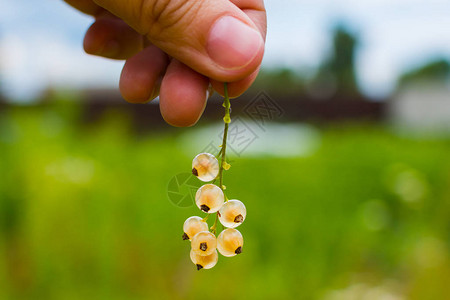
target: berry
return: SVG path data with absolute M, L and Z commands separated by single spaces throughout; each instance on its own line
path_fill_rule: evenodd
M 241 233 L 235 229 L 230 228 L 223 230 L 220 234 L 217 239 L 217 248 L 220 253 L 224 256 L 229 257 L 234 256 L 241 253 L 243 245 L 243 237 Z
M 193 160 L 192 165 L 192 173 L 196 176 L 202 181 L 206 182 L 214 180 L 217 176 L 219 172 L 219 163 L 216 157 L 209 153 L 201 153 L 196 156 Z
M 223 204 L 219 211 L 219 219 L 222 225 L 229 228 L 234 228 L 242 224 L 246 217 L 246 207 L 241 201 L 237 200 L 229 200 Z
M 183 240 L 189 240 L 200 231 L 208 231 L 208 224 L 201 218 L 197 216 L 191 216 L 193 217 L 189 217 L 184 223 L 183 228 L 184 235 L 183 233 Z
M 218 255 L 217 250 L 214 250 L 211 255 L 204 256 L 196 254 L 192 249 L 190 252 L 190 257 L 192 262 L 197 266 L 197 270 L 205 269 L 209 269 L 213 268 L 216 264 L 218 260 Z
M 203 211 L 207 213 L 214 213 L 218 211 L 222 206 L 224 202 L 224 195 L 222 190 L 218 186 L 211 184 L 207 184 L 200 187 L 197 191 L 195 197 L 195 201 L 197 206 Z
M 194 253 L 201 256 L 206 256 L 210 255 L 216 250 L 217 246 L 217 240 L 215 235 L 208 231 L 201 231 L 196 234 L 191 240 L 191 248 Z

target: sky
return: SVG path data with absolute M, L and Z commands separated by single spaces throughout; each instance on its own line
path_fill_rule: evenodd
M 372 97 L 386 97 L 394 90 L 396 78 L 405 71 L 437 58 L 443 57 L 450 60 L 450 0 L 265 0 L 268 17 L 268 31 L 266 51 L 263 66 L 267 68 L 282 67 L 290 67 L 300 71 L 307 71 L 317 67 L 329 51 L 331 29 L 338 22 L 346 24 L 360 39 L 356 63 L 358 81 L 363 92 Z M 2 90 L 8 97 L 21 101 L 27 101 L 39 95 L 46 87 L 53 85 L 69 88 L 117 88 L 119 77 L 123 62 L 104 59 L 85 54 L 82 48 L 83 34 L 92 22 L 91 17 L 85 16 L 72 9 L 61 0 L 0 0 L 0 85 Z

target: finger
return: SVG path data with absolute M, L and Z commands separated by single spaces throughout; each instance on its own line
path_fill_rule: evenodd
M 264 7 L 263 1 L 257 0 L 232 0 L 232 2 L 240 8 L 246 13 L 259 29 L 264 39 L 265 39 L 266 35 L 266 31 L 267 23 Z M 258 67 L 252 74 L 245 78 L 241 80 L 233 82 L 229 82 L 227 86 L 228 88 L 228 93 L 231 98 L 237 97 L 244 93 L 253 83 L 257 76 L 259 72 L 260 68 Z M 224 94 L 223 83 L 216 80 L 211 80 L 211 84 L 216 91 L 223 96 Z M 246 9 L 246 7 L 252 7 L 255 9 Z
M 119 87 L 122 95 L 125 100 L 132 103 L 144 103 L 150 101 L 158 95 L 159 85 L 159 81 L 166 69 L 170 59 L 161 50 L 154 46 L 149 46 L 134 56 L 128 59 L 125 64 L 120 77 Z
M 143 37 L 130 27 L 123 21 L 115 17 L 107 16 L 98 16 L 96 20 L 86 32 L 83 45 L 86 53 L 105 57 L 113 59 L 127 59 L 143 49 Z
M 198 72 L 216 80 L 230 82 L 242 79 L 253 73 L 261 63 L 264 51 L 264 43 L 262 35 L 257 25 L 239 8 L 228 0 L 214 0 L 192 1 L 179 0 L 129 1 L 95 0 L 98 4 L 121 18 L 141 34 L 145 34 L 150 41 L 171 56 L 182 62 Z M 241 1 L 247 5 L 246 10 L 257 10 L 261 7 L 253 7 L 255 3 L 259 3 L 262 1 Z
M 208 96 L 208 90 L 209 82 L 208 78 L 196 72 L 180 62 L 176 60 L 172 60 L 168 67 L 161 84 L 160 95 L 160 107 L 161 113 L 166 122 L 174 126 L 183 127 L 192 126 L 197 122 L 204 110 Z
M 87 31 L 84 40 L 84 49 L 89 54 L 101 56 L 114 59 L 125 59 L 133 55 L 143 48 L 142 45 L 143 37 L 136 32 L 124 22 L 102 8 L 96 4 L 91 0 L 63 0 L 67 3 L 77 9 L 85 13 L 96 17 L 96 20 Z

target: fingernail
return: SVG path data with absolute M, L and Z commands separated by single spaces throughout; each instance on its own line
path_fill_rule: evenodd
M 259 54 L 263 47 L 263 40 L 259 32 L 246 24 L 235 18 L 230 16 L 225 16 L 216 21 L 209 34 L 207 45 L 207 51 L 212 60 L 221 66 L 227 69 L 233 69 L 243 67 L 247 65 Z

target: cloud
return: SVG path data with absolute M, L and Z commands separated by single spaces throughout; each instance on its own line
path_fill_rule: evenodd
M 123 63 L 90 56 L 84 53 L 80 44 L 76 45 L 56 32 L 35 30 L 30 32 L 29 38 L 23 39 L 15 35 L 4 35 L 0 41 L 2 61 L 2 84 L 6 95 L 24 101 L 29 100 L 49 86 L 61 86 L 69 88 L 80 88 L 100 86 L 117 87 L 121 67 Z
M 0 34 L 0 68 L 2 89 L 7 96 L 20 101 L 26 101 L 33 98 L 49 86 L 62 86 L 70 88 L 80 88 L 101 86 L 117 87 L 119 74 L 123 63 L 86 55 L 82 49 L 82 40 L 84 31 L 92 21 L 91 18 L 78 13 L 62 1 L 46 0 L 31 3 L 27 1 L 19 0 L 17 1 L 5 1 L 0 4 L 0 23 L 2 30 Z

